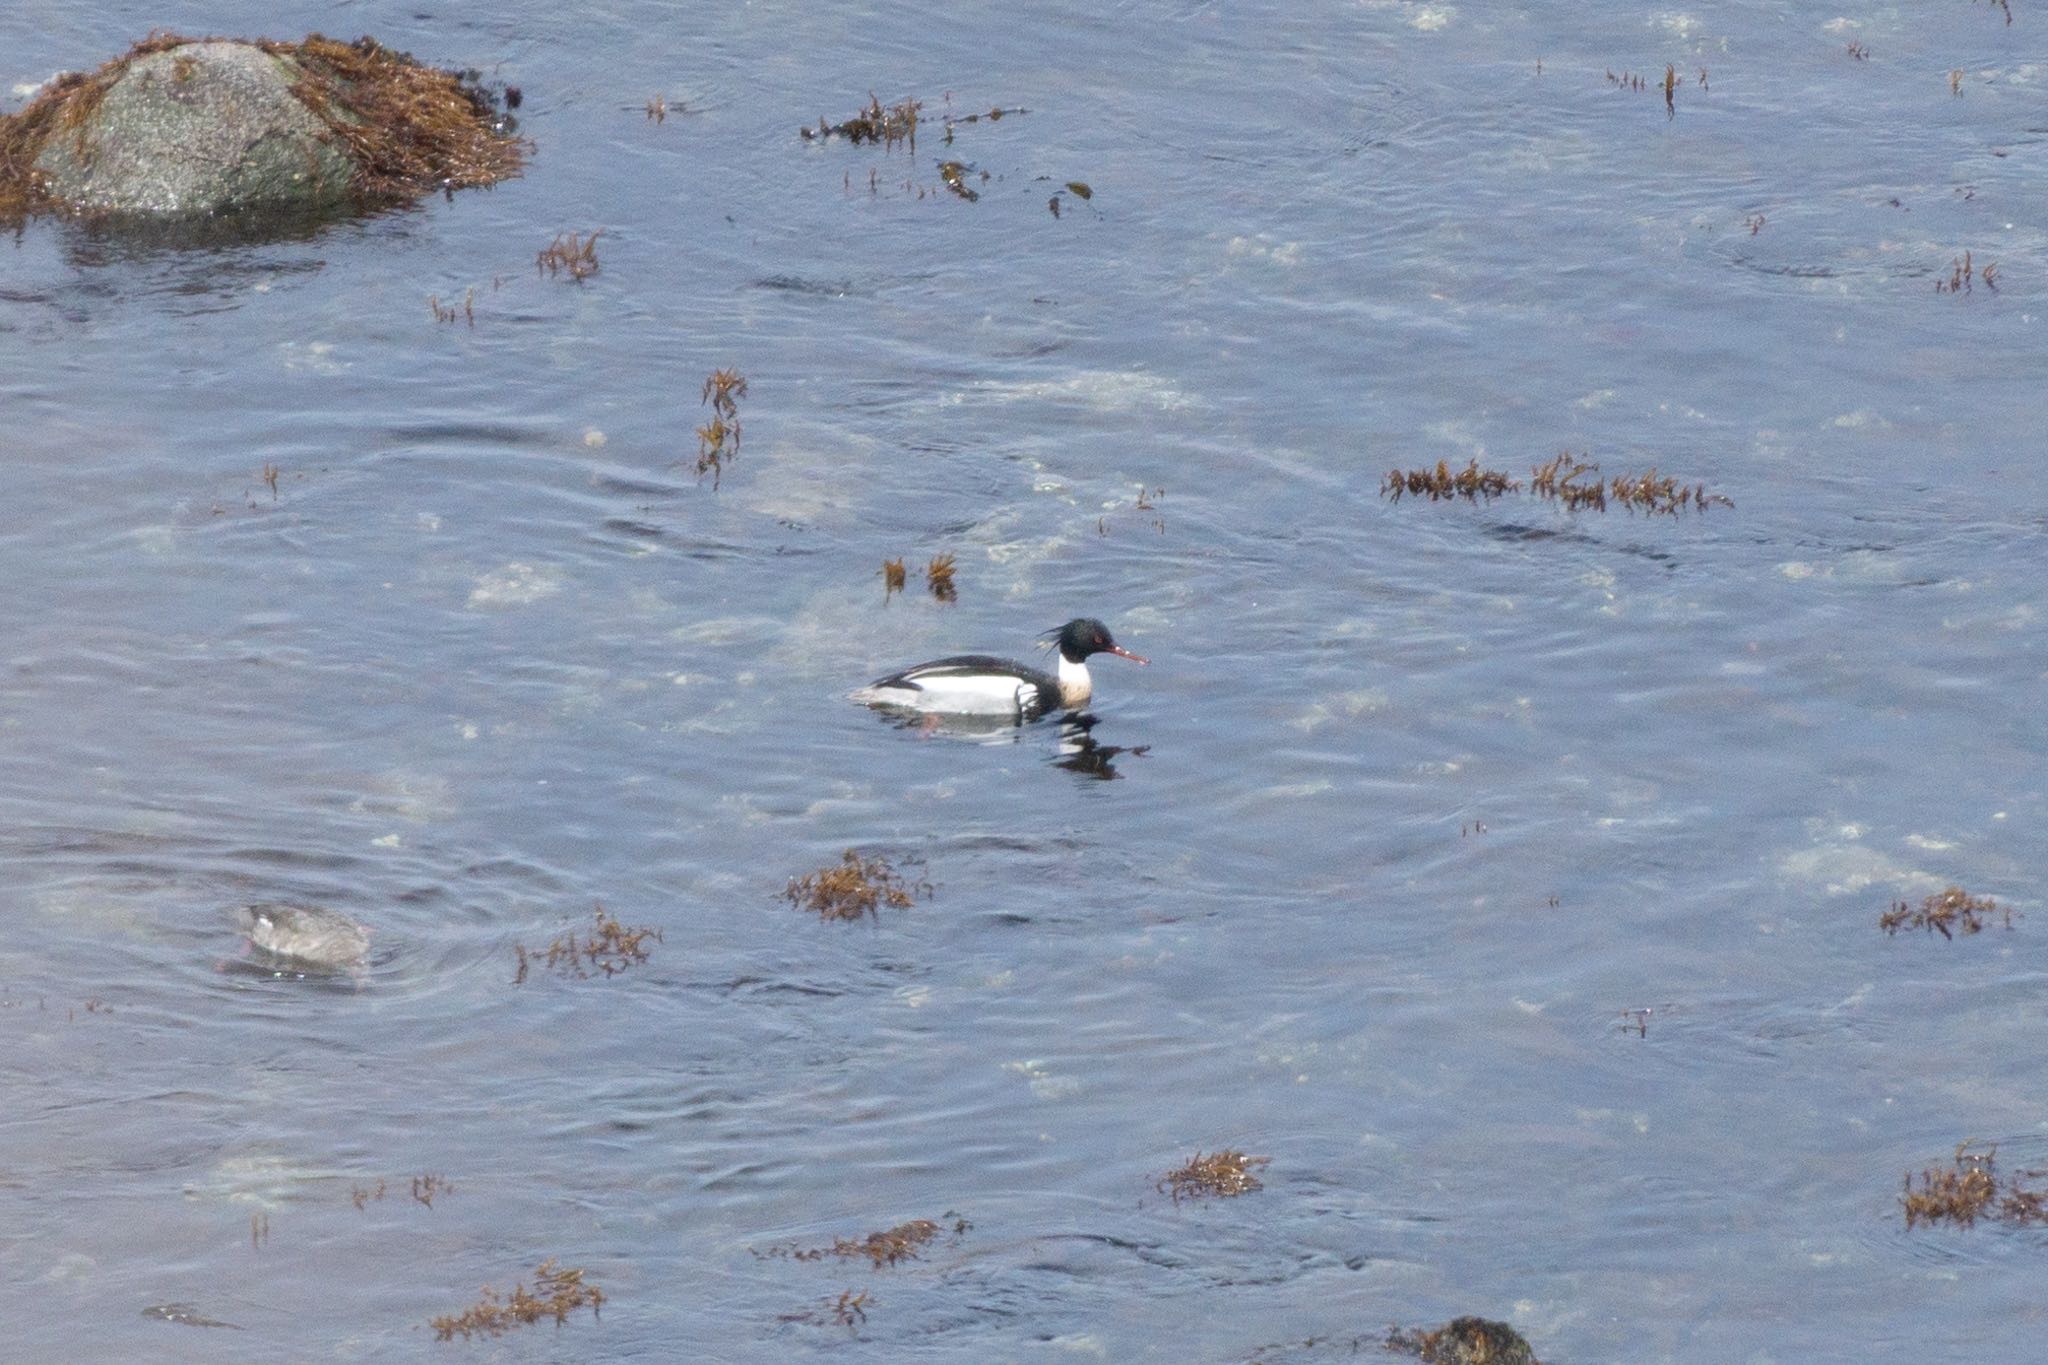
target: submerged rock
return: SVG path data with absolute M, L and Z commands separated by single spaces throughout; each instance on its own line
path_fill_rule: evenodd
M 1407 1352 L 1432 1365 L 1540 1365 L 1525 1337 L 1507 1323 L 1468 1316 L 1455 1319 L 1436 1331 L 1397 1332 L 1386 1343 L 1389 1349 Z
M 0 117 L 0 218 L 47 210 L 100 217 L 183 217 L 261 208 L 317 213 L 352 204 L 374 206 L 438 189 L 486 185 L 519 173 L 525 149 L 496 119 L 489 97 L 451 73 L 427 68 L 368 39 L 345 45 L 315 34 L 296 44 L 155 36 L 89 75 L 72 74 L 54 81 L 20 114 Z
M 269 903 L 244 907 L 239 913 L 240 925 L 256 949 L 300 969 L 335 971 L 360 970 L 366 965 L 370 931 L 350 917 L 326 908 L 279 903 Z

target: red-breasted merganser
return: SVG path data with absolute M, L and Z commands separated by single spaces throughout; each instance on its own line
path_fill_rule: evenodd
M 369 951 L 369 931 L 354 920 L 338 912 L 315 906 L 272 903 L 247 906 L 238 911 L 239 923 L 255 949 L 301 969 L 360 970 L 364 965 Z
M 1015 661 L 987 655 L 959 655 L 918 664 L 882 678 L 852 694 L 853 699 L 871 706 L 935 714 L 1009 716 L 1024 722 L 1054 711 L 1079 709 L 1088 702 L 1093 688 L 1085 660 L 1092 654 L 1109 652 L 1142 665 L 1149 661 L 1116 645 L 1104 623 L 1090 618 L 1078 618 L 1042 636 L 1047 645 L 1057 649 L 1059 658 L 1056 676 Z

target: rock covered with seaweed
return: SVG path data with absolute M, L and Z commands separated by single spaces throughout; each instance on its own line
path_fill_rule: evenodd
M 0 117 L 0 222 L 46 211 L 96 217 L 189 217 L 260 208 L 304 213 L 379 207 L 438 190 L 489 185 L 519 173 L 527 151 L 489 93 L 457 73 L 429 68 L 366 37 L 350 45 L 314 34 L 297 43 L 202 39 L 157 33 L 92 73 L 69 73 L 51 82 L 18 114 Z

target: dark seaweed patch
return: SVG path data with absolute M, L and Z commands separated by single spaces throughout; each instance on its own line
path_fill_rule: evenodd
M 814 1262 L 833 1257 L 848 1259 L 866 1256 L 874 1269 L 892 1267 L 903 1261 L 919 1259 L 924 1249 L 943 1231 L 949 1231 L 956 1239 L 972 1226 L 967 1220 L 950 1211 L 943 1216 L 951 1226 L 929 1219 L 916 1219 L 857 1238 L 836 1237 L 831 1244 L 815 1247 L 780 1246 L 754 1254 L 765 1259 L 786 1257 L 798 1261 Z
M 807 910 L 829 920 L 852 920 L 878 916 L 878 907 L 909 908 L 917 897 L 929 898 L 935 888 L 927 879 L 909 880 L 881 855 L 865 860 L 853 849 L 846 850 L 841 861 L 790 881 L 782 896 L 793 906 Z M 921 866 L 920 860 L 906 860 L 906 866 Z
M 1223 1149 L 1208 1155 L 1200 1153 L 1156 1182 L 1156 1188 L 1171 1195 L 1176 1204 L 1183 1199 L 1235 1197 L 1261 1189 L 1263 1184 L 1253 1172 L 1269 1164 L 1270 1158 L 1249 1155 L 1233 1149 Z
M 806 126 L 798 131 L 805 140 L 841 137 L 853 143 L 878 143 L 891 150 L 897 142 L 903 142 L 911 152 L 915 152 L 916 134 L 922 102 L 907 98 L 885 108 L 872 92 L 869 105 L 838 124 L 830 124 L 822 115 L 815 130 Z
M 539 959 L 546 968 L 568 978 L 589 979 L 595 970 L 608 978 L 647 961 L 652 953 L 647 941 L 661 942 L 662 931 L 645 927 L 628 929 L 600 905 L 596 906 L 592 929 L 580 937 L 574 928 L 566 930 L 551 943 L 544 956 L 531 952 L 522 944 L 515 944 L 517 970 L 513 984 L 524 984 L 534 960 Z
M 445 306 L 441 304 L 437 295 L 430 295 L 430 309 L 436 321 L 440 323 L 452 323 L 459 317 L 464 318 L 470 327 L 474 329 L 474 287 L 466 290 L 462 303 L 459 308 L 452 303 Z
M 551 1257 L 535 1269 L 533 1290 L 517 1283 L 509 1296 L 501 1297 L 487 1285 L 481 1290 L 478 1302 L 459 1314 L 442 1316 L 429 1320 L 438 1340 L 447 1341 L 459 1334 L 466 1340 L 477 1334 L 496 1337 L 515 1327 L 531 1325 L 551 1316 L 558 1326 L 565 1325 L 571 1312 L 588 1306 L 596 1317 L 606 1296 L 596 1285 L 586 1283 L 584 1270 L 563 1268 Z
M 551 276 L 566 272 L 572 280 L 580 283 L 598 271 L 599 264 L 595 254 L 595 241 L 605 230 L 600 228 L 581 238 L 577 233 L 558 233 L 551 244 L 536 255 L 537 268 Z
M 705 381 L 701 401 L 712 409 L 711 420 L 695 430 L 700 444 L 696 468 L 699 481 L 708 471 L 713 477 L 715 490 L 720 484 L 724 463 L 737 457 L 742 437 L 742 425 L 739 419 L 737 400 L 747 394 L 747 381 L 736 368 L 728 367 L 713 372 Z
M 1966 935 L 1976 934 L 1997 919 L 2009 930 L 2018 913 L 2008 907 L 2001 907 L 1989 897 L 1972 897 L 1962 887 L 1952 885 L 1940 893 L 1929 895 L 1916 909 L 1901 899 L 1879 917 L 1879 925 L 1889 937 L 1904 929 L 1919 929 L 1939 933 L 1946 939 L 1953 939 L 1958 931 Z
M 1446 462 L 1440 460 L 1436 467 L 1404 471 L 1398 468 L 1390 470 L 1383 479 L 1381 490 L 1383 496 L 1397 502 L 1405 495 L 1426 496 L 1432 501 L 1461 497 L 1467 500 L 1479 498 L 1491 499 L 1521 488 L 1521 484 L 1500 471 L 1480 470 L 1474 458 L 1463 471 L 1452 471 Z
M 926 581 L 932 596 L 942 602 L 951 603 L 957 599 L 957 591 L 954 580 L 955 574 L 955 557 L 950 551 L 939 555 L 930 560 L 925 569 Z
M 975 174 L 975 168 L 956 160 L 947 160 L 939 163 L 938 168 L 941 179 L 948 189 L 957 196 L 971 202 L 979 200 L 979 192 L 967 184 L 969 174 Z M 988 172 L 978 172 L 981 181 L 986 182 L 989 178 Z
M 1974 292 L 1974 284 L 1981 282 L 1990 292 L 1997 292 L 1998 266 L 1996 262 L 1988 262 L 1980 269 L 1975 267 L 1972 252 L 1967 250 L 1958 258 L 1952 258 L 1950 272 L 1945 276 L 1937 274 L 1935 289 L 1936 293 L 1961 294 Z
M 1971 1152 L 1976 1140 L 1960 1142 L 1949 1165 L 1924 1168 L 1916 1180 L 1911 1172 L 1906 1173 L 1901 1201 L 1909 1230 L 1921 1222 L 1945 1222 L 1968 1228 L 1980 1218 L 2025 1226 L 2048 1220 L 2048 1190 L 2024 1185 L 2022 1179 L 2041 1179 L 2047 1172 L 2032 1169 L 2002 1180 L 1996 1169 L 1996 1145 L 1991 1145 L 1981 1152 Z

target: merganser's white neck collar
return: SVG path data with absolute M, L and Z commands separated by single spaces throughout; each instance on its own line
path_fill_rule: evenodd
M 1076 709 L 1086 704 L 1092 693 L 1092 682 L 1089 671 L 1084 662 L 1070 659 L 1063 652 L 1059 652 L 1058 676 L 1062 705 L 1069 709 Z

